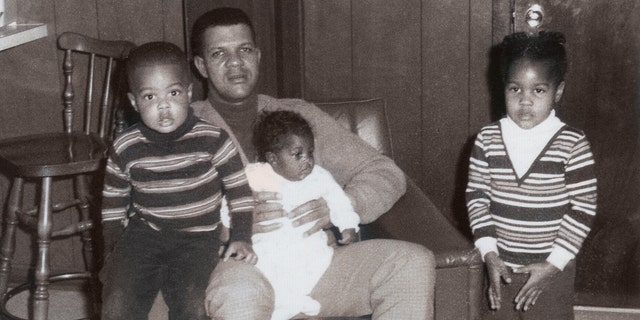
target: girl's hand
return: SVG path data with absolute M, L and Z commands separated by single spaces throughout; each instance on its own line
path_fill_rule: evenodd
M 224 254 L 223 261 L 227 261 L 229 258 L 233 258 L 236 260 L 243 260 L 248 263 L 255 265 L 259 259 L 253 250 L 251 244 L 243 241 L 234 241 L 229 244 Z
M 485 255 L 484 259 L 488 270 L 489 280 L 490 280 L 488 293 L 491 309 L 498 310 L 501 308 L 501 282 L 503 279 L 505 283 L 510 284 L 512 280 L 508 269 L 502 259 L 498 256 L 496 252 L 490 252 Z
M 521 267 L 514 270 L 515 273 L 529 273 L 530 275 L 527 281 L 520 290 L 515 298 L 516 310 L 521 310 L 526 311 L 533 306 L 541 293 L 552 281 L 553 277 L 561 271 L 549 262 L 543 262 L 541 263 L 536 263 Z

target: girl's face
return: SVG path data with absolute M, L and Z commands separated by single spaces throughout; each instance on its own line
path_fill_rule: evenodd
M 303 179 L 311 173 L 314 165 L 314 143 L 312 139 L 306 138 L 296 135 L 290 135 L 285 143 L 283 148 L 275 152 L 267 152 L 266 157 L 276 173 L 291 181 L 298 181 Z
M 529 129 L 533 128 L 545 120 L 549 115 L 555 104 L 561 99 L 564 88 L 564 81 L 556 85 L 550 75 L 548 66 L 542 62 L 533 61 L 529 59 L 521 59 L 516 61 L 511 65 L 505 86 L 505 95 L 507 114 L 517 125 L 523 129 Z

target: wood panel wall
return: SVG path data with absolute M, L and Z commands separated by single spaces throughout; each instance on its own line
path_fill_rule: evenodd
M 282 69 L 283 95 L 301 97 L 312 101 L 379 97 L 386 98 L 397 164 L 415 180 L 449 219 L 464 228 L 466 217 L 463 195 L 468 154 L 468 138 L 490 120 L 491 112 L 487 77 L 492 40 L 492 1 L 360 0 L 280 0 L 280 7 L 282 14 L 281 26 L 283 42 L 283 60 L 290 65 Z
M 35 21 L 47 24 L 48 32 L 47 37 L 0 52 L 0 80 L 2 84 L 0 90 L 0 139 L 29 133 L 62 131 L 62 110 L 61 97 L 63 88 L 62 61 L 62 52 L 57 49 L 56 40 L 58 35 L 66 31 L 78 32 L 101 39 L 114 40 L 128 40 L 138 44 L 150 41 L 170 41 L 184 48 L 182 1 L 164 0 L 20 0 L 18 4 L 18 16 L 24 21 Z M 78 238 L 66 241 L 55 241 L 52 245 L 52 266 L 56 271 L 82 267 L 81 246 Z M 17 269 L 26 269 L 32 260 L 29 235 L 21 231 L 18 235 L 16 257 Z M 9 185 L 8 179 L 0 174 L 0 208 L 5 208 Z M 71 212 L 64 212 L 54 218 L 54 227 L 75 218 Z M 55 182 L 54 186 L 57 195 L 64 196 L 69 194 L 69 185 Z M 33 185 L 27 185 L 28 195 L 26 203 L 32 202 L 34 192 Z

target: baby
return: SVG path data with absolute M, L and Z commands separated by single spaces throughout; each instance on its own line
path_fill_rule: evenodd
M 347 245 L 356 239 L 360 219 L 342 188 L 335 181 L 328 171 L 314 163 L 314 139 L 312 130 L 308 123 L 297 113 L 288 111 L 263 112 L 254 127 L 253 141 L 260 162 L 247 165 L 245 171 L 252 190 L 278 192 L 281 196 L 281 202 L 285 211 L 289 211 L 310 200 L 323 198 L 330 209 L 331 222 L 341 230 L 340 244 Z M 317 232 L 307 237 L 303 235 L 311 226 L 292 227 L 290 218 L 285 217 L 278 220 L 284 226 L 272 232 L 256 234 L 252 237 L 254 251 L 258 257 L 257 266 L 270 282 L 275 292 L 275 307 L 272 319 L 289 319 L 301 312 L 309 316 L 317 315 L 322 306 L 308 295 L 330 264 L 334 249 L 327 244 L 327 235 L 323 232 Z M 229 226 L 229 217 L 223 211 L 222 220 L 225 225 Z

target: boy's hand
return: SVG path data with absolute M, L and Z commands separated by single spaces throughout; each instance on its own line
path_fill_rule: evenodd
M 294 209 L 289 213 L 288 218 L 294 220 L 291 226 L 296 227 L 309 223 L 316 222 L 313 226 L 303 234 L 303 237 L 307 237 L 326 228 L 331 226 L 330 215 L 329 216 L 330 211 L 325 200 L 323 198 L 319 198 L 307 202 Z
M 341 234 L 341 239 L 337 242 L 342 245 L 346 245 L 356 240 L 357 236 L 357 234 L 354 227 L 349 229 L 344 229 Z
M 259 259 L 253 250 L 251 244 L 243 241 L 234 241 L 229 244 L 224 253 L 223 261 L 227 261 L 228 259 L 232 257 L 236 260 L 243 260 L 248 263 L 255 265 Z
M 264 233 L 270 232 L 278 229 L 283 225 L 280 223 L 262 224 L 262 222 L 268 221 L 287 216 L 287 214 L 284 210 L 280 202 L 277 202 L 282 199 L 277 192 L 261 191 L 259 192 L 254 192 L 254 196 L 256 203 L 253 213 L 253 234 Z
M 490 283 L 488 293 L 491 309 L 498 310 L 501 308 L 501 280 L 508 284 L 511 283 L 510 273 L 507 267 L 500 257 L 498 256 L 496 252 L 489 252 L 484 257 L 486 266 L 487 266 Z
M 529 273 L 530 275 L 527 281 L 520 290 L 515 298 L 516 310 L 521 310 L 526 311 L 533 306 L 541 293 L 551 282 L 554 276 L 562 271 L 560 270 L 549 262 L 544 262 L 540 263 L 536 263 L 521 267 L 514 270 L 515 273 Z

